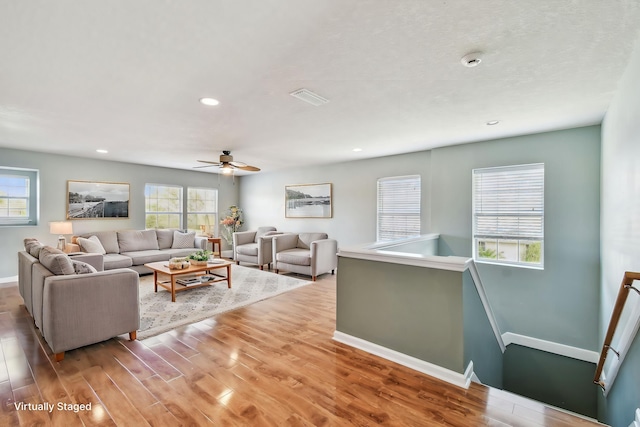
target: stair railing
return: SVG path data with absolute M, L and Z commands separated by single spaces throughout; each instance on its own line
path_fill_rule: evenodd
M 613 310 L 606 335 L 604 341 L 593 382 L 598 385 L 604 390 L 606 389 L 606 384 L 601 378 L 607 356 L 610 351 L 614 353 L 620 358 L 620 353 L 610 346 L 615 333 L 630 290 L 633 290 L 640 295 L 640 290 L 632 286 L 633 282 L 640 279 L 640 273 L 636 272 L 625 272 L 623 278 Z

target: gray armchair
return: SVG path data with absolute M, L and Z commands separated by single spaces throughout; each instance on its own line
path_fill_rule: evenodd
M 241 262 L 256 264 L 263 270 L 266 263 L 269 269 L 272 261 L 272 244 L 271 240 L 274 235 L 283 233 L 277 232 L 275 227 L 267 226 L 260 227 L 255 231 L 251 231 L 237 232 L 233 233 L 233 248 L 234 252 L 233 257 L 238 266 Z
M 314 282 L 318 275 L 329 272 L 334 273 L 337 266 L 337 241 L 333 239 L 329 239 L 326 233 L 299 233 L 297 234 L 285 234 L 273 236 L 272 242 L 272 246 L 274 269 L 277 274 L 280 270 L 284 270 L 311 276 Z

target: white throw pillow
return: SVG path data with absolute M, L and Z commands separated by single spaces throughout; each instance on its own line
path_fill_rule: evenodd
M 107 253 L 103 246 L 98 237 L 94 235 L 88 238 L 84 238 L 80 237 L 77 240 L 79 245 L 84 252 L 93 253 L 98 253 L 103 255 Z
M 173 242 L 171 248 L 175 249 L 190 248 L 194 248 L 195 240 L 195 231 L 186 233 L 183 233 L 178 231 L 174 231 Z

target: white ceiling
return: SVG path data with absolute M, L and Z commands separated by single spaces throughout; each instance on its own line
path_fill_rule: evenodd
M 191 169 L 198 159 L 216 160 L 223 149 L 231 150 L 235 159 L 271 171 L 296 166 L 342 161 L 416 151 L 447 145 L 600 123 L 634 47 L 640 28 L 640 2 L 636 0 L 395 0 L 262 0 L 248 1 L 202 0 L 168 1 L 2 0 L 0 4 L 0 146 L 178 168 Z M 288 95 L 303 86 L 331 100 L 316 108 Z M 460 59 L 471 51 L 483 51 L 482 63 L 473 69 L 462 66 Z M 197 101 L 206 96 L 220 100 L 218 107 L 205 107 Z M 487 120 L 501 120 L 497 126 L 486 126 Z M 105 156 L 95 152 L 99 147 L 110 150 Z

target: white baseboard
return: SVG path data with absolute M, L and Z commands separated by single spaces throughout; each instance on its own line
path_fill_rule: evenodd
M 334 340 L 394 362 L 422 373 L 429 375 L 465 389 L 469 387 L 473 376 L 473 362 L 470 362 L 464 374 L 453 371 L 416 358 L 362 339 L 337 331 L 335 331 L 333 337 Z
M 540 339 L 508 332 L 502 334 L 502 339 L 505 345 L 515 344 L 543 351 L 592 363 L 597 364 L 599 359 L 599 353 L 592 351 Z
M 15 276 L 0 278 L 0 283 L 5 283 L 16 282 L 18 281 L 18 277 L 17 275 Z

